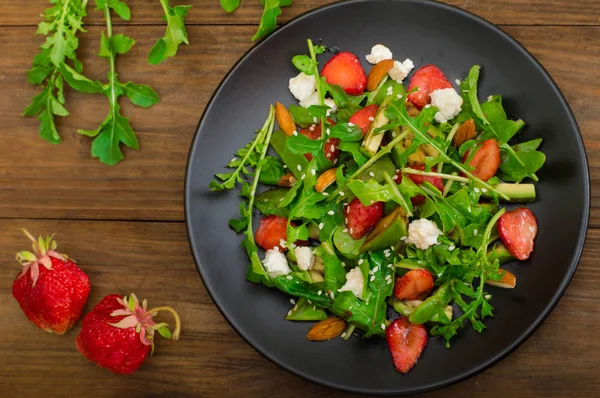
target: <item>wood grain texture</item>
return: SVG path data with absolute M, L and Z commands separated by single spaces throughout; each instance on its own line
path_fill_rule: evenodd
M 456 6 L 485 18 L 496 24 L 540 25 L 600 25 L 600 2 L 593 0 L 526 0 L 445 0 L 441 2 Z M 188 24 L 247 24 L 258 25 L 262 11 L 259 0 L 244 0 L 234 14 L 227 14 L 221 8 L 218 0 L 171 0 L 171 4 L 189 4 L 193 6 L 187 18 Z M 39 15 L 48 5 L 47 0 L 27 0 L 23 1 L 3 1 L 0 25 L 36 25 L 39 21 Z M 161 7 L 158 0 L 138 0 L 128 2 L 132 10 L 132 24 L 163 24 Z M 279 21 L 285 22 L 303 13 L 322 5 L 333 3 L 337 0 L 294 0 L 294 6 L 283 8 Z M 103 24 L 102 15 L 97 11 L 93 10 L 94 6 L 90 0 L 88 24 Z M 116 23 L 122 24 L 123 20 Z
M 156 89 L 161 96 L 161 103 L 148 110 L 131 106 L 126 98 L 122 100 L 124 115 L 131 117 L 131 122 L 139 137 L 141 151 L 126 150 L 126 159 L 116 167 L 110 168 L 89 157 L 90 139 L 76 134 L 76 128 L 96 128 L 107 113 L 107 99 L 101 96 L 67 91 L 67 108 L 72 112 L 68 118 L 59 118 L 58 125 L 63 137 L 63 144 L 53 146 L 38 138 L 38 121 L 33 118 L 24 118 L 19 115 L 38 89 L 27 84 L 24 72 L 28 68 L 39 41 L 22 39 L 33 31 L 27 27 L 5 29 L 0 32 L 3 49 L 12 55 L 0 59 L 0 79 L 8 95 L 0 97 L 1 128 L 3 143 L 0 147 L 0 217 L 68 218 L 73 219 L 183 220 L 183 183 L 187 153 L 199 118 L 213 91 L 229 69 L 251 45 L 249 41 L 253 28 L 246 26 L 194 26 L 189 29 L 193 45 L 182 47 L 177 57 L 155 67 L 148 66 L 145 57 L 162 28 L 153 26 L 116 27 L 116 31 L 138 39 L 130 54 L 119 58 L 117 67 L 122 80 L 148 84 Z M 600 181 L 600 115 L 596 108 L 600 100 L 600 27 L 513 27 L 504 29 L 521 42 L 540 60 L 557 82 L 573 109 L 585 140 L 594 185 Z M 105 80 L 106 62 L 95 55 L 99 45 L 100 27 L 90 27 L 88 32 L 82 36 L 80 56 L 90 77 Z M 593 189 L 591 225 L 600 227 L 600 193 Z
M 2 397 L 41 396 L 49 391 L 56 397 L 92 395 L 102 397 L 125 396 L 129 397 L 254 396 L 343 396 L 337 392 L 307 382 L 279 368 L 258 354 L 233 331 L 215 307 L 203 286 L 190 255 L 183 223 L 146 223 L 116 222 L 1 220 L 0 227 L 2 242 L 0 257 L 5 259 L 5 272 L 0 273 L 0 389 Z M 27 243 L 18 230 L 25 226 L 32 232 L 58 232 L 59 251 L 70 254 L 89 275 L 93 285 L 87 311 L 107 294 L 135 292 L 140 297 L 146 297 L 151 305 L 165 304 L 175 307 L 182 317 L 183 333 L 179 342 L 158 341 L 156 353 L 132 376 L 117 376 L 88 362 L 76 350 L 74 343 L 80 324 L 65 336 L 57 336 L 42 332 L 26 320 L 11 295 L 11 283 L 19 268 L 17 263 L 7 261 Z M 600 381 L 595 370 L 600 362 L 600 315 L 598 311 L 600 275 L 596 260 L 600 254 L 600 230 L 591 230 L 579 269 L 565 295 L 542 327 L 512 355 L 479 376 L 426 396 L 443 398 L 450 396 L 477 397 L 485 396 L 502 397 L 526 396 L 539 397 L 592 397 L 600 395 Z

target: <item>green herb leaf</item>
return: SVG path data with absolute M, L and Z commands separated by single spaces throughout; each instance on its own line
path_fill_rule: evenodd
M 258 30 L 252 38 L 252 42 L 263 38 L 275 30 L 277 22 L 277 18 L 281 13 L 280 4 L 280 0 L 264 0 L 264 9 L 259 25 Z
M 295 67 L 301 72 L 305 73 L 306 75 L 310 75 L 314 74 L 316 66 L 308 55 L 297 55 L 292 58 L 292 62 Z
M 223 10 L 229 13 L 233 12 L 238 8 L 240 4 L 240 0 L 220 0 L 221 8 L 222 6 Z
M 153 65 L 157 65 L 168 58 L 176 55 L 178 48 L 181 43 L 189 44 L 188 36 L 185 25 L 185 18 L 189 10 L 193 6 L 189 5 L 183 6 L 183 5 L 172 7 L 169 4 L 169 0 L 160 0 L 164 12 L 164 16 L 167 22 L 167 28 L 164 36 L 157 41 L 150 51 L 148 58 L 148 62 Z M 229 4 L 226 6 L 232 6 L 236 0 L 221 0 L 221 4 L 225 9 L 224 2 Z M 239 0 L 237 0 L 237 5 L 239 5 Z M 235 10 L 237 6 L 231 10 Z
M 131 81 L 122 86 L 125 90 L 125 94 L 131 101 L 135 105 L 145 108 L 151 107 L 151 106 L 156 104 L 160 101 L 158 94 L 150 87 L 146 85 L 140 84 L 133 84 Z
M 534 175 L 543 165 L 546 159 L 545 155 L 537 150 L 543 139 L 536 139 L 512 146 L 510 151 L 501 147 L 501 160 L 499 176 L 505 181 L 516 182 L 520 182 L 526 177 Z
M 338 123 L 330 128 L 330 137 L 339 138 L 344 141 L 361 141 L 363 137 L 363 133 L 359 126 L 354 125 L 350 125 L 347 123 Z

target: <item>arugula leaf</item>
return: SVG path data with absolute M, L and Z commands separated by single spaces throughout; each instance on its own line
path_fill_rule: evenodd
M 349 153 L 358 166 L 361 167 L 367 162 L 369 158 L 360 151 L 361 145 L 359 142 L 353 142 L 341 141 L 337 147 L 340 151 Z
M 342 287 L 345 282 L 346 271 L 341 261 L 337 256 L 334 249 L 332 241 L 323 241 L 314 253 L 321 257 L 324 263 L 324 282 L 326 290 L 337 293 L 337 290 Z
M 280 4 L 280 0 L 265 0 L 263 5 L 264 9 L 259 25 L 258 30 L 252 38 L 252 42 L 263 38 L 272 32 L 276 27 L 277 22 L 277 18 L 281 13 Z
M 350 259 L 358 258 L 360 248 L 364 242 L 366 238 L 364 237 L 358 240 L 353 239 L 348 233 L 346 229 L 342 225 L 344 224 L 339 224 L 335 231 L 333 235 L 333 242 L 335 246 L 341 254 Z
M 275 287 L 288 294 L 295 297 L 300 297 L 310 301 L 312 304 L 326 309 L 332 306 L 333 301 L 328 294 L 324 294 L 322 285 L 318 284 L 312 284 L 306 281 L 297 273 L 290 273 L 290 274 L 273 278 L 273 282 Z
M 159 39 L 151 49 L 148 58 L 148 62 L 153 65 L 157 65 L 168 58 L 176 55 L 178 48 L 181 43 L 189 44 L 188 36 L 185 25 L 185 17 L 192 5 L 181 5 L 170 8 L 169 0 L 160 0 L 164 13 L 164 17 L 167 23 L 167 28 L 164 37 Z M 231 0 L 221 0 L 221 5 L 225 8 L 222 3 L 226 2 L 228 6 L 236 2 Z M 239 0 L 237 0 L 237 5 L 239 5 Z M 235 10 L 236 6 L 232 11 Z
M 305 55 L 297 55 L 292 58 L 292 62 L 295 67 L 301 72 L 305 73 L 307 75 L 313 75 L 315 71 L 316 65 L 309 56 Z
M 220 0 L 221 8 L 222 6 L 223 10 L 229 13 L 233 12 L 238 8 L 240 4 L 240 0 Z
M 543 139 L 537 139 L 518 144 L 511 147 L 512 152 L 501 147 L 501 160 L 499 176 L 505 181 L 516 182 L 521 182 L 524 178 L 534 176 L 537 171 L 542 167 L 545 162 L 546 158 L 545 154 L 537 150 Z M 523 163 L 523 166 L 518 160 L 520 159 Z
M 98 9 L 102 10 L 106 19 L 107 33 L 101 32 L 100 49 L 99 56 L 107 59 L 109 64 L 108 83 L 104 85 L 90 80 L 71 68 L 63 67 L 65 79 L 74 89 L 89 93 L 95 93 L 102 92 L 109 100 L 109 113 L 99 127 L 95 130 L 78 130 L 79 134 L 95 138 L 92 144 L 91 153 L 93 157 L 97 157 L 101 162 L 111 166 L 115 165 L 124 158 L 121 148 L 121 144 L 133 149 L 139 149 L 139 143 L 128 119 L 120 114 L 119 97 L 126 94 L 135 105 L 147 108 L 159 102 L 159 97 L 151 88 L 145 85 L 136 85 L 131 82 L 122 83 L 118 80 L 115 66 L 117 54 L 126 54 L 135 43 L 133 39 L 121 34 L 113 35 L 112 30 L 111 10 L 121 17 L 127 20 L 131 17 L 128 6 L 120 0 L 95 0 Z
M 270 156 L 267 156 L 263 161 L 264 163 L 259 181 L 261 183 L 267 185 L 277 185 L 279 181 L 286 173 L 283 164 L 279 158 Z
M 303 135 L 299 134 L 288 137 L 286 141 L 286 146 L 292 154 L 301 155 L 309 153 L 315 155 L 323 150 L 324 140 L 313 140 Z
M 337 138 L 346 141 L 354 142 L 362 140 L 363 136 L 362 130 L 357 126 L 353 124 L 351 125 L 348 123 L 338 123 L 330 128 L 330 137 Z
M 255 199 L 255 206 L 262 214 L 267 215 L 276 215 L 282 217 L 287 218 L 289 214 L 289 209 L 286 207 L 279 207 L 279 205 L 283 200 L 290 189 L 282 188 L 274 188 L 257 195 Z
M 83 25 L 83 19 L 86 15 L 87 0 L 53 0 L 53 5 L 42 14 L 43 21 L 39 23 L 36 33 L 46 36 L 46 40 L 41 46 L 41 50 L 34 58 L 32 68 L 27 71 L 27 79 L 30 84 L 43 86 L 42 92 L 34 97 L 31 103 L 24 111 L 23 116 L 36 116 L 40 122 L 40 137 L 53 144 L 61 143 L 61 138 L 55 124 L 54 116 L 59 116 L 63 117 L 69 114 L 64 106 L 65 100 L 63 93 L 63 67 L 68 66 L 65 62 L 69 59 L 80 69 L 80 63 L 76 58 L 76 53 L 79 43 L 77 36 L 78 32 L 84 32 Z

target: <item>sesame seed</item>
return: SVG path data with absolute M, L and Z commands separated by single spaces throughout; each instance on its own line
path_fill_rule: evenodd
M 385 324 L 381 324 L 382 331 L 383 330 L 385 330 L 386 329 Z
M 465 186 L 467 184 L 465 182 L 461 182 L 460 184 L 461 186 Z
M 386 284 L 388 285 L 392 283 L 392 280 L 390 279 L 388 280 L 387 280 Z
M 348 228 L 344 228 L 343 231 L 344 233 L 348 233 Z
M 475 193 L 479 193 L 480 191 L 480 189 L 476 187 L 475 186 L 474 191 Z
M 309 129 L 311 132 L 315 130 L 315 126 L 313 125 L 312 124 L 309 128 Z
M 345 218 L 345 223 L 348 224 L 348 220 L 349 219 Z
M 461 82 L 458 78 L 457 80 L 456 78 L 455 83 L 460 86 Z
M 316 171 L 317 170 L 313 169 L 312 168 L 311 173 L 313 176 L 316 175 Z
M 371 116 L 367 119 L 370 121 L 374 121 L 374 117 L 372 116 Z
M 284 164 L 283 167 L 285 169 L 289 168 L 288 167 L 288 166 Z
M 303 174 L 301 176 L 301 180 L 304 180 L 306 176 L 307 175 Z
M 432 105 L 428 104 L 427 104 L 423 107 L 428 108 Z
M 360 265 L 365 261 L 363 259 L 359 259 L 358 264 Z
M 401 241 L 405 241 L 407 238 L 408 237 L 404 236 L 400 238 Z
M 302 169 L 301 165 L 297 165 L 297 169 L 298 171 L 302 171 Z
M 293 277 L 289 275 L 285 278 L 288 280 L 292 280 L 293 278 Z
M 318 118 L 317 117 L 313 117 L 313 121 L 315 124 L 318 123 Z
M 320 231 L 321 230 L 324 228 L 324 223 L 320 223 L 318 226 Z
M 335 212 L 333 210 L 329 210 L 327 214 L 331 215 L 335 215 Z
M 473 232 L 474 236 L 477 236 L 478 235 L 478 231 L 476 228 Z
M 322 192 L 323 197 L 324 196 L 328 196 L 330 194 L 326 192 Z
M 487 300 L 489 300 L 491 297 L 491 295 L 487 294 L 483 297 Z
M 393 264 L 388 264 L 388 266 L 387 267 L 391 269 L 392 267 L 393 269 Z
M 386 254 L 385 252 L 385 257 L 388 258 L 392 255 L 390 254 L 392 253 L 388 252 Z
M 292 305 L 295 305 L 296 303 L 294 299 L 292 298 L 289 300 Z
M 402 95 L 401 94 L 397 94 L 396 98 L 397 96 L 397 99 L 401 99 L 402 97 Z
M 372 172 L 369 172 L 369 174 L 371 177 L 375 177 L 375 176 L 374 172 L 370 171 Z
M 379 267 L 377 266 L 373 268 L 372 271 L 374 273 L 378 271 Z
M 467 212 L 471 212 L 471 206 L 468 206 L 467 210 L 469 211 Z
M 294 129 L 293 134 L 294 136 L 298 136 L 298 132 L 295 130 Z
M 371 276 L 370 280 L 372 283 L 375 279 L 375 276 L 373 276 L 375 275 Z
M 340 196 L 344 196 L 346 194 L 342 191 L 340 191 L 339 194 Z
M 486 193 L 488 190 L 485 188 L 481 188 L 481 192 Z
M 487 101 L 489 102 L 492 101 L 493 97 L 492 95 L 491 95 L 487 97 Z
M 279 200 L 280 202 L 284 200 L 284 197 L 281 197 Z M 266 198 L 265 201 L 267 201 Z
M 330 146 L 330 149 L 333 153 L 335 150 L 335 146 L 333 144 Z
M 237 157 L 235 157 L 231 159 L 231 162 L 234 162 L 238 160 Z
M 287 314 L 289 316 L 293 315 L 292 314 L 292 310 L 289 310 Z
M 318 293 L 318 295 L 322 295 L 322 290 L 319 290 Z
M 396 180 L 400 177 L 398 175 L 394 175 L 392 178 L 394 180 Z
M 316 311 L 316 306 L 313 306 L 313 311 Z
M 392 137 L 395 138 L 396 136 L 396 132 L 394 131 L 392 131 Z
M 392 246 L 390 246 L 390 250 L 394 250 L 394 247 Z
M 372 200 L 371 199 L 370 204 L 374 204 L 375 202 L 376 201 Z
M 408 310 L 403 310 L 403 312 L 405 315 L 409 315 L 410 313 L 410 311 Z
M 326 134 L 329 135 L 330 135 L 331 132 L 329 128 L 326 129 Z
M 455 248 L 455 246 L 454 245 L 450 245 L 448 248 L 449 251 L 453 251 Z
M 355 124 L 351 122 L 347 122 L 349 123 L 347 124 L 350 128 L 351 127 L 355 126 Z
M 332 157 L 331 156 L 331 153 L 328 152 L 328 154 L 327 152 L 325 156 L 328 158 Z
M 311 305 L 312 305 L 312 301 L 311 300 L 307 300 L 308 304 Z
M 341 335 L 342 338 L 345 338 L 346 337 L 346 333 L 344 331 Z

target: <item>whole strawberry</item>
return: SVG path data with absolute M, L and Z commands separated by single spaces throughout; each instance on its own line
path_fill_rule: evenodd
M 40 328 L 48 332 L 59 334 L 63 334 L 72 328 L 81 315 L 91 287 L 90 282 L 86 274 L 69 258 L 56 252 L 57 243 L 53 240 L 53 236 L 41 237 L 37 240 L 25 230 L 21 230 L 33 243 L 33 252 L 23 251 L 16 254 L 17 261 L 23 266 L 23 270 L 19 273 L 13 283 L 12 290 L 14 298 L 18 301 L 23 311 L 30 321 Z
M 129 374 L 138 369 L 145 360 L 148 354 L 154 350 L 154 334 L 157 330 L 163 337 L 177 340 L 180 332 L 180 321 L 178 315 L 171 307 L 161 307 L 147 310 L 147 300 L 143 301 L 141 307 L 136 296 L 132 293 L 129 297 L 122 297 L 115 294 L 106 296 L 83 318 L 82 329 L 76 340 L 76 345 L 79 352 L 91 361 L 118 374 Z M 165 310 L 171 312 L 175 319 L 175 328 L 172 334 L 166 323 L 155 323 L 152 319 L 158 312 Z

